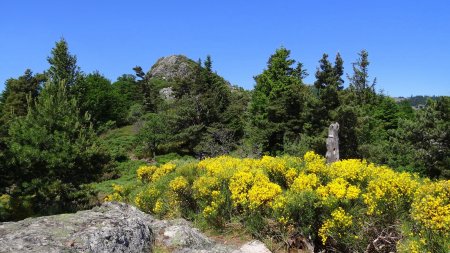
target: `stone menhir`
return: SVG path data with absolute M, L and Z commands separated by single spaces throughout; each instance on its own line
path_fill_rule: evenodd
M 333 123 L 329 126 L 328 135 L 326 142 L 327 151 L 326 155 L 327 163 L 331 163 L 335 162 L 339 160 L 339 138 L 338 134 L 339 130 L 339 125 L 336 121 L 336 123 Z

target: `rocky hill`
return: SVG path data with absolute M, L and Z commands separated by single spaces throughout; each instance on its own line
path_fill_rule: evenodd
M 244 253 L 265 253 L 270 252 L 260 241 L 252 241 L 239 246 L 233 246 L 220 244 L 209 238 L 193 227 L 186 220 L 180 219 L 169 221 L 156 219 L 151 216 L 140 211 L 134 207 L 126 204 L 114 202 L 108 202 L 91 210 L 81 211 L 74 214 L 65 214 L 26 219 L 18 222 L 8 222 L 0 223 L 0 252 L 23 252 L 44 253 L 77 252 L 108 253 L 122 252 L 139 253 L 153 252 L 155 248 L 162 249 L 166 252 L 182 252 L 187 253 L 191 252 Z
M 156 63 L 152 66 L 148 73 L 151 78 L 155 78 L 165 80 L 169 82 L 171 81 L 183 79 L 195 79 L 195 74 L 200 66 L 198 63 L 187 57 L 183 55 L 172 55 L 158 59 Z M 216 74 L 216 75 L 222 79 L 231 87 L 231 84 L 222 77 Z
M 177 79 L 191 78 L 196 71 L 199 66 L 197 63 L 183 55 L 170 55 L 172 56 L 163 57 L 159 59 L 151 68 L 149 71 L 149 75 L 153 78 L 157 78 L 165 80 L 170 81 Z

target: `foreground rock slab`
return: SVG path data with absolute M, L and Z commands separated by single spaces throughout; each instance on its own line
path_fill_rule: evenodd
M 120 252 L 151 252 L 152 247 L 154 240 L 154 236 L 150 225 L 153 218 L 133 207 L 122 203 L 109 202 L 102 205 L 91 210 L 81 211 L 74 214 L 65 214 L 26 219 L 18 222 L 10 222 L 0 223 L 0 252 L 34 252 L 38 253 L 69 252 L 111 253 Z
M 150 253 L 154 247 L 177 253 L 265 253 L 270 252 L 262 242 L 253 241 L 240 245 L 226 245 L 218 243 L 202 233 L 189 222 L 183 219 L 167 220 L 159 220 L 150 215 L 144 213 L 132 206 L 122 203 L 108 202 L 91 210 L 82 211 L 72 214 L 65 214 L 26 219 L 21 221 L 0 223 L 0 253 L 13 252 L 36 253 L 114 253 L 118 252 L 125 253 Z

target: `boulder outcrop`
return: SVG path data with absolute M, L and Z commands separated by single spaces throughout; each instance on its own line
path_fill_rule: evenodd
M 247 253 L 251 252 L 260 253 L 270 252 L 262 242 L 252 241 L 240 246 L 233 246 L 220 244 L 209 238 L 192 226 L 190 222 L 183 219 L 167 220 L 158 220 L 132 206 L 122 203 L 108 202 L 90 210 L 82 211 L 72 214 L 65 214 L 26 219 L 21 221 L 0 223 L 0 253 L 12 252 L 47 253 L 77 252 L 90 253 L 113 253 L 117 252 L 128 253 L 150 253 L 155 246 L 172 252 L 187 253 L 200 253 L 204 252 L 223 253 Z
M 91 210 L 82 211 L 72 214 L 65 214 L 26 219 L 18 222 L 8 222 L 0 223 L 0 252 L 31 252 L 35 253 L 72 252 L 90 252 L 94 253 L 113 252 L 150 252 L 154 241 L 154 235 L 151 228 L 152 217 L 127 204 L 109 202 L 102 205 Z

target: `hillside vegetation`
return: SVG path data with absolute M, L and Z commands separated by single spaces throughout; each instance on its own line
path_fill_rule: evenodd
M 270 236 L 277 244 L 297 234 L 309 238 L 320 248 L 342 251 L 381 251 L 393 249 L 426 249 L 433 252 L 446 252 L 449 231 L 436 225 L 448 226 L 450 162 L 450 97 L 434 97 L 415 110 L 408 100 L 398 101 L 376 91 L 376 79 L 369 76 L 369 53 L 361 49 L 345 79 L 344 61 L 338 53 L 331 62 L 327 53 L 323 55 L 314 74 L 316 79 L 312 85 L 306 85 L 303 80 L 308 74 L 301 62 L 291 59 L 289 50 L 282 47 L 269 56 L 266 67 L 254 76 L 255 84 L 253 91 L 232 85 L 215 71 L 211 57 L 195 61 L 181 55 L 163 57 L 145 71 L 137 65 L 131 74 L 123 74 L 112 82 L 98 72 L 84 73 L 77 64 L 77 57 L 69 52 L 68 43 L 62 39 L 55 44 L 48 58 L 49 68 L 41 74 L 26 70 L 22 76 L 7 79 L 0 101 L 0 221 L 18 220 L 28 217 L 75 211 L 92 207 L 105 199 L 121 199 L 140 206 L 143 210 L 165 216 L 183 216 L 209 226 L 221 227 L 232 222 L 243 224 L 257 237 Z M 325 154 L 328 125 L 339 122 L 340 156 L 344 160 L 332 165 L 325 165 L 318 154 Z M 175 209 L 167 210 L 169 201 L 175 201 Z
M 134 204 L 142 210 L 165 218 L 184 217 L 205 225 L 219 229 L 232 222 L 242 223 L 249 232 L 260 239 L 279 242 L 273 249 L 282 248 L 286 250 L 300 246 L 291 242 L 298 240 L 311 240 L 317 250 L 324 249 L 333 252 L 394 252 L 447 252 L 450 248 L 450 181 L 432 181 L 407 172 L 397 172 L 385 166 L 378 166 L 363 160 L 351 159 L 339 161 L 332 164 L 326 164 L 324 158 L 312 152 L 307 152 L 303 158 L 288 156 L 277 157 L 265 156 L 259 159 L 246 158 L 242 159 L 225 156 L 200 160 L 176 160 L 159 166 L 145 165 L 138 168 L 135 178 L 135 184 L 126 186 L 113 185 L 114 192 L 106 197 L 106 201 L 127 201 Z

